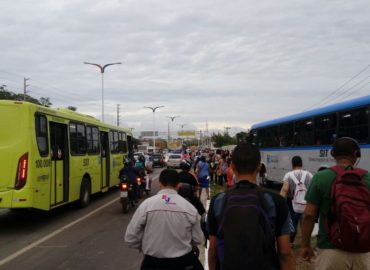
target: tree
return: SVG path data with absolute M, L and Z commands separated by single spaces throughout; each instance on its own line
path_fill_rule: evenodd
M 1 87 L 0 90 L 0 100 L 14 100 L 25 101 L 33 103 L 38 105 L 42 105 L 48 107 L 49 107 L 53 104 L 50 102 L 50 98 L 46 97 L 48 98 L 41 97 L 40 100 L 38 100 L 28 95 L 21 94 L 17 94 L 7 90 L 6 91 L 4 87 Z
M 248 142 L 249 133 L 245 132 L 240 132 L 236 134 L 236 137 L 237 143 L 244 143 Z
M 72 111 L 77 111 L 77 107 L 71 106 L 69 106 L 66 108 Z
M 50 98 L 48 96 L 47 98 L 41 97 L 40 100 L 41 105 L 46 106 L 44 107 L 49 107 L 53 104 L 50 102 Z
M 13 96 L 15 94 L 8 91 L 3 88 L 1 88 L 0 93 L 0 99 L 5 100 L 14 99 L 12 98 Z
M 212 136 L 212 141 L 214 142 L 214 146 L 216 147 L 220 147 L 228 145 L 234 145 L 238 142 L 237 141 L 235 137 L 231 137 L 228 133 L 222 134 L 219 133 L 215 134 L 215 132 Z

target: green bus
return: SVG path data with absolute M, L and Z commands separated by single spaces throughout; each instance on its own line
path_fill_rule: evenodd
M 120 170 L 124 165 L 124 160 L 132 151 L 132 133 L 130 129 L 115 126 L 103 123 L 93 117 L 75 112 L 68 109 L 53 109 L 26 102 L 1 100 L 0 107 L 0 208 L 14 209 L 19 208 L 32 208 L 46 211 L 77 200 L 82 207 L 88 205 L 92 194 L 106 191 L 111 187 L 118 185 L 118 175 Z

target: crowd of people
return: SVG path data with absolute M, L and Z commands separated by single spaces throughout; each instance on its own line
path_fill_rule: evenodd
M 204 243 L 204 238 L 208 238 L 208 266 L 210 270 L 273 269 L 295 269 L 295 255 L 292 248 L 296 240 L 297 231 L 301 229 L 300 257 L 309 262 L 315 255 L 315 269 L 370 269 L 370 175 L 366 171 L 356 167 L 361 156 L 360 148 L 357 142 L 350 138 L 344 137 L 336 140 L 332 146 L 331 154 L 336 162 L 335 166 L 316 172 L 310 172 L 304 169 L 302 157 L 298 155 L 291 159 L 292 170 L 287 172 L 282 180 L 283 184 L 279 194 L 266 189 L 256 183 L 261 170 L 261 155 L 257 145 L 246 143 L 238 144 L 232 152 L 226 151 L 195 155 L 188 153 L 181 163 L 181 172 L 167 169 L 163 170 L 159 176 L 160 190 L 157 195 L 147 199 L 138 207 L 126 231 L 125 240 L 131 247 L 139 249 L 145 255 L 140 269 L 204 269 L 198 258 L 197 246 Z M 225 187 L 225 191 L 210 198 L 209 187 L 211 182 Z M 318 220 L 319 226 L 316 248 L 311 246 L 311 236 L 314 225 Z M 205 218 L 206 210 L 200 200 L 203 190 L 210 201 L 206 223 Z

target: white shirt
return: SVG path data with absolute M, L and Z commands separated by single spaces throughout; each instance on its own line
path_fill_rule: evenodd
M 192 250 L 192 245 L 199 245 L 203 240 L 203 234 L 200 225 L 200 217 L 194 206 L 182 197 L 173 189 L 161 189 L 158 194 L 147 199 L 138 207 L 127 228 L 125 236 L 125 241 L 133 248 L 137 248 L 142 251 L 145 255 L 149 255 L 158 258 L 171 258 L 183 256 Z
M 299 169 L 295 169 L 285 174 L 284 179 L 283 177 L 283 182 L 288 182 L 289 186 L 289 191 L 287 195 L 289 198 L 293 198 L 296 186 L 296 185 L 291 175 L 294 174 L 295 177 L 300 181 L 304 182 L 304 183 L 307 189 L 308 188 L 311 182 L 313 175 L 308 171 L 306 171 L 306 174 L 305 179 L 301 179 L 303 175 L 303 171 L 305 170 Z

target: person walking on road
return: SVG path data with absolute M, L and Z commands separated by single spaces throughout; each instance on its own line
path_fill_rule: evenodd
M 202 270 L 203 268 L 196 255 L 192 251 L 192 247 L 203 242 L 203 233 L 200 226 L 200 216 L 192 204 L 178 194 L 176 190 L 179 180 L 178 173 L 174 170 L 164 169 L 159 176 L 160 191 L 155 195 L 145 200 L 138 208 L 134 214 L 127 228 L 125 236 L 125 240 L 130 247 L 138 249 L 143 252 L 144 256 L 140 270 L 167 269 L 174 269 L 185 270 L 189 269 Z
M 228 159 L 227 162 L 228 167 L 227 167 L 226 171 L 227 187 L 227 188 L 231 188 L 235 183 L 235 179 L 233 170 L 231 166 L 231 159 Z
M 209 188 L 210 184 L 209 169 L 209 165 L 206 161 L 205 157 L 203 156 L 202 156 L 198 159 L 200 159 L 197 165 L 197 172 L 198 180 L 200 184 L 199 194 L 199 198 L 201 198 L 202 190 L 203 189 L 205 189 L 206 190 L 207 200 L 209 199 Z
M 234 187 L 213 197 L 210 204 L 207 221 L 209 236 L 208 265 L 210 270 L 233 270 L 256 269 L 266 270 L 277 269 L 289 270 L 294 268 L 294 261 L 289 239 L 290 231 L 290 219 L 286 202 L 280 195 L 262 189 L 256 185 L 256 180 L 261 164 L 261 157 L 258 147 L 253 144 L 244 143 L 236 146 L 233 153 L 231 165 L 237 181 Z
M 317 172 L 314 176 L 306 194 L 306 199 L 307 203 L 302 222 L 302 232 L 301 255 L 304 259 L 309 261 L 313 256 L 314 252 L 310 245 L 311 235 L 318 212 L 319 214 L 319 228 L 317 245 L 318 249 L 317 256 L 315 260 L 315 269 L 321 270 L 328 269 L 353 269 L 370 270 L 370 174 L 366 171 L 355 167 L 361 156 L 360 146 L 354 139 L 347 137 L 342 137 L 334 141 L 331 153 L 336 162 L 336 166 Z
M 306 205 L 306 201 L 304 199 L 307 189 L 311 182 L 313 175 L 308 171 L 302 169 L 303 165 L 302 158 L 299 156 L 294 156 L 291 161 L 293 170 L 286 173 L 283 179 L 283 185 L 280 192 L 280 195 L 287 199 L 288 206 L 294 229 L 294 232 L 291 233 L 290 240 L 291 244 L 294 243 L 297 232 L 298 225 L 301 221 L 304 210 Z

